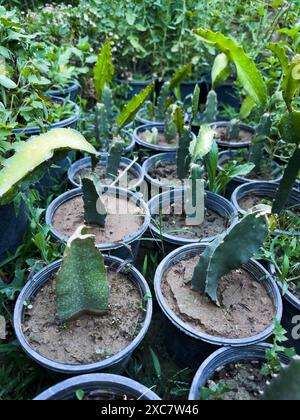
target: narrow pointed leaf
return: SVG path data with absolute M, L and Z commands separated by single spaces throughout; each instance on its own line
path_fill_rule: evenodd
M 110 84 L 112 80 L 115 70 L 112 60 L 112 54 L 110 42 L 107 40 L 104 45 L 98 57 L 98 59 L 94 69 L 94 83 L 96 92 L 99 98 L 101 98 L 105 86 Z
M 175 73 L 170 82 L 170 89 L 172 90 L 180 86 L 182 82 L 186 80 L 191 76 L 192 70 L 192 66 L 191 64 L 187 64 L 181 68 Z

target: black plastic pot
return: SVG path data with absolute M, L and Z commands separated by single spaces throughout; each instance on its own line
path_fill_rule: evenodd
M 295 328 L 298 335 L 300 333 L 300 329 L 295 327 L 300 324 L 300 300 L 292 293 L 289 290 L 284 293 L 282 284 L 278 279 L 277 284 L 281 291 L 283 298 L 283 309 L 282 324 L 283 328 L 287 331 L 289 340 L 283 344 L 289 347 L 294 347 L 297 353 L 300 355 L 300 338 L 296 340 L 293 336 L 293 331 Z M 270 264 L 269 266 L 269 270 L 273 277 L 277 278 L 276 270 L 275 266 Z
M 150 176 L 150 172 L 157 163 L 161 161 L 167 164 L 176 164 L 176 153 L 167 152 L 169 153 L 163 153 L 155 155 L 149 158 L 144 162 L 143 167 L 145 179 L 149 185 L 149 189 L 151 192 L 151 198 L 163 192 L 172 190 L 177 189 L 182 189 L 181 183 L 178 179 L 176 183 L 172 185 L 170 184 L 166 184 L 162 183 L 155 179 Z
M 16 336 L 20 345 L 26 354 L 37 363 L 49 370 L 62 374 L 69 375 L 76 375 L 102 371 L 107 370 L 115 372 L 121 372 L 128 362 L 133 352 L 144 338 L 150 326 L 152 315 L 152 299 L 147 299 L 145 306 L 145 318 L 142 329 L 130 345 L 120 352 L 113 356 L 101 361 L 89 364 L 73 365 L 54 361 L 46 358 L 35 351 L 28 343 L 22 329 L 22 324 L 24 320 L 26 308 L 23 302 L 30 302 L 61 267 L 62 259 L 53 263 L 39 272 L 25 285 L 15 305 L 13 322 Z M 106 265 L 126 274 L 131 279 L 134 284 L 138 286 L 141 292 L 141 296 L 152 296 L 148 284 L 141 274 L 131 264 L 124 264 L 124 260 L 109 256 L 104 256 Z
M 224 83 L 218 87 L 216 89 L 217 96 L 219 104 L 220 105 L 226 105 L 231 107 L 239 111 L 241 106 L 241 101 L 239 95 L 239 91 L 235 86 L 233 83 Z M 203 79 L 207 84 L 207 92 L 208 92 L 212 89 L 211 78 L 211 74 L 208 74 L 203 77 Z
M 127 395 L 128 399 L 139 400 L 160 400 L 160 398 L 152 391 L 141 384 L 126 377 L 110 374 L 101 373 L 103 374 L 93 374 L 83 375 L 68 379 L 48 389 L 34 399 L 35 401 L 56 400 L 76 400 L 76 391 L 81 390 L 88 394 L 94 391 L 100 391 L 119 396 Z
M 149 143 L 145 141 L 140 138 L 140 133 L 142 133 L 146 131 L 150 131 L 154 128 L 158 128 L 157 129 L 159 133 L 164 133 L 165 131 L 165 124 L 146 124 L 136 128 L 133 134 L 135 140 L 138 145 L 147 150 L 148 153 L 156 154 L 159 153 L 176 152 L 177 148 L 177 145 L 169 146 L 163 146 Z M 192 133 L 194 139 L 197 137 Z
M 118 79 L 118 83 L 123 85 L 128 86 L 128 91 L 126 95 L 126 99 L 129 100 L 133 98 L 134 96 L 138 94 L 143 90 L 150 84 L 151 84 L 152 80 L 148 79 L 150 80 L 137 81 L 119 80 Z
M 210 354 L 221 346 L 242 347 L 263 342 L 271 336 L 274 330 L 274 325 L 273 323 L 261 333 L 251 337 L 236 339 L 230 339 L 223 337 L 215 337 L 199 331 L 191 327 L 181 320 L 169 306 L 164 297 L 162 292 L 161 283 L 166 272 L 177 263 L 186 258 L 200 255 L 206 248 L 208 244 L 191 244 L 180 248 L 169 254 L 161 263 L 156 271 L 154 283 L 156 297 L 159 304 L 168 321 L 167 333 L 166 338 L 168 351 L 174 355 L 176 362 L 182 366 L 189 366 L 194 367 L 198 365 Z M 282 302 L 279 290 L 271 275 L 256 261 L 252 259 L 242 267 L 250 273 L 259 281 L 265 278 L 265 286 L 274 303 L 275 311 L 275 318 L 280 321 L 282 316 Z
M 299 191 L 300 189 L 300 182 L 298 179 L 296 182 L 296 187 Z
M 10 255 L 14 255 L 18 248 L 22 243 L 24 237 L 28 227 L 28 213 L 26 205 L 24 201 L 22 200 L 17 210 L 13 202 L 6 205 L 0 206 L 0 261 L 2 261 Z
M 199 400 L 201 388 L 204 387 L 217 370 L 226 366 L 232 363 L 238 363 L 256 361 L 266 362 L 266 351 L 272 348 L 271 344 L 262 343 L 240 348 L 222 348 L 215 352 L 205 360 L 198 370 L 193 380 L 188 399 L 191 400 Z M 283 364 L 289 364 L 289 359 L 283 354 L 281 354 L 280 359 Z
M 249 194 L 254 194 L 266 199 L 274 199 L 279 188 L 279 184 L 274 182 L 250 182 L 239 186 L 233 193 L 231 199 L 232 204 L 236 208 L 238 212 L 244 215 L 247 211 L 243 210 L 239 205 L 239 201 L 244 197 Z M 291 194 L 287 207 L 295 207 L 300 208 L 300 191 L 294 189 Z M 291 232 L 287 231 L 275 230 L 275 235 L 283 235 L 300 236 L 300 231 L 298 232 L 293 231 Z
M 113 256 L 121 258 L 125 260 L 135 260 L 138 254 L 140 245 L 140 240 L 145 231 L 148 229 L 150 222 L 150 214 L 146 203 L 141 199 L 139 195 L 127 190 L 116 187 L 111 187 L 105 186 L 101 188 L 103 192 L 114 195 L 117 197 L 123 198 L 129 200 L 144 212 L 144 221 L 140 228 L 135 233 L 130 236 L 125 238 L 122 242 L 108 243 L 102 243 L 96 245 L 99 250 Z M 78 196 L 82 196 L 82 188 L 76 188 L 61 195 L 51 203 L 46 212 L 46 224 L 50 226 L 50 230 L 53 237 L 57 240 L 66 244 L 69 238 L 54 228 L 53 223 L 52 225 L 54 215 L 57 209 L 64 203 Z
M 152 219 L 150 226 L 150 229 L 152 233 L 156 238 L 163 239 L 166 252 L 171 252 L 178 248 L 188 244 L 207 243 L 213 241 L 217 235 L 199 239 L 191 239 L 161 232 L 154 222 L 154 217 L 160 214 L 163 209 L 166 205 L 175 203 L 186 202 L 185 194 L 187 194 L 187 190 L 174 190 L 176 191 L 166 192 L 155 197 L 148 203 L 149 208 Z M 231 203 L 223 197 L 209 191 L 206 191 L 206 208 L 214 211 L 228 221 L 228 227 L 238 221 L 238 213 Z M 191 231 L 193 228 L 191 225 Z
M 243 184 L 256 181 L 267 182 L 279 182 L 282 178 L 282 172 L 279 164 L 274 161 L 272 162 L 273 166 L 274 178 L 272 181 L 264 180 L 256 180 L 238 176 L 233 178 L 230 182 L 227 187 L 227 195 L 230 197 L 236 188 Z M 218 167 L 219 171 L 223 171 L 223 165 L 231 160 L 235 160 L 240 155 L 240 151 L 236 150 L 228 150 L 220 153 L 219 156 Z M 245 151 L 245 158 L 246 156 L 246 149 Z
M 87 157 L 75 162 L 69 169 L 68 174 L 69 181 L 76 187 L 82 186 L 76 181 L 76 177 L 79 171 L 83 169 L 87 169 L 92 167 L 91 157 Z M 131 167 L 129 171 L 136 179 L 136 182 L 131 186 L 130 190 L 135 191 L 143 183 L 144 179 L 144 174 L 142 168 L 139 164 L 135 162 Z M 129 159 L 125 158 L 121 158 L 120 169 L 125 170 L 133 162 Z M 103 166 L 107 166 L 108 158 L 108 153 L 102 153 L 101 155 L 100 164 Z
M 224 149 L 228 149 L 232 148 L 232 149 L 249 147 L 251 144 L 251 140 L 242 142 L 235 141 L 237 142 L 231 141 L 222 141 L 217 138 L 216 139 L 217 143 L 220 147 Z M 219 121 L 221 122 L 216 122 L 209 125 L 214 129 L 224 127 L 228 127 L 230 125 L 230 121 Z M 240 124 L 239 127 L 244 130 L 247 131 L 253 136 L 255 135 L 255 129 L 250 126 L 244 124 Z
M 194 80 L 196 81 L 190 80 L 189 80 L 182 82 L 180 86 L 180 90 L 181 100 L 184 101 L 184 99 L 188 96 L 193 94 L 196 86 L 197 85 L 201 88 L 203 84 L 203 80 L 201 79 L 199 80 Z
M 62 90 L 50 90 L 46 92 L 46 94 L 52 97 L 57 97 L 61 98 L 70 99 L 71 101 L 75 101 L 79 91 L 80 86 L 78 82 L 76 81 L 75 81 L 71 83 L 69 87 Z

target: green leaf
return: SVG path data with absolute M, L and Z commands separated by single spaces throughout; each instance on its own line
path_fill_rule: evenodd
M 249 117 L 253 109 L 254 109 L 256 105 L 252 98 L 253 97 L 247 96 L 244 100 L 241 107 L 240 112 L 240 119 L 245 119 Z
M 296 93 L 300 86 L 300 55 L 296 55 L 286 69 L 284 73 L 282 84 L 283 97 L 289 110 L 291 110 L 291 104 Z
M 283 140 L 288 143 L 293 144 L 300 145 L 300 111 L 291 111 L 293 112 L 288 112 L 283 115 L 280 121 L 279 126 L 280 133 Z
M 48 133 L 33 137 L 25 142 L 20 142 L 16 149 L 16 154 L 2 163 L 4 167 L 0 172 L 0 203 L 3 204 L 10 202 L 21 183 L 26 181 L 31 175 L 45 163 L 50 163 L 55 153 L 70 150 L 78 150 L 97 155 L 97 152 L 93 146 L 85 140 L 85 138 L 78 132 L 72 129 L 67 129 L 62 128 L 49 131 Z
M 130 123 L 134 120 L 137 113 L 142 107 L 147 99 L 149 95 L 154 89 L 154 85 L 153 83 L 149 85 L 137 95 L 134 96 L 126 105 L 121 112 L 117 119 L 116 123 L 117 127 L 116 131 L 116 135 L 120 132 L 123 127 Z
M 107 214 L 106 210 L 101 198 L 101 193 L 97 190 L 100 185 L 100 179 L 94 175 L 93 180 L 87 177 L 81 179 L 83 196 L 85 222 L 90 225 L 94 224 L 99 226 L 104 227 Z
M 266 211 L 259 208 L 248 214 L 226 232 L 220 235 L 209 245 L 201 256 L 193 274 L 192 283 L 193 290 L 206 293 L 215 304 L 219 305 L 217 293 L 219 282 L 222 277 L 234 270 L 242 267 L 256 253 L 266 240 L 268 233 L 268 222 L 266 216 Z M 248 239 L 243 242 L 244 237 Z
M 133 11 L 130 11 L 126 13 L 126 20 L 129 26 L 133 26 L 135 22 L 136 18 L 136 16 L 131 12 Z
M 213 89 L 217 88 L 218 86 L 226 81 L 230 74 L 230 62 L 226 54 L 222 53 L 218 55 L 217 55 L 214 61 L 214 62 L 211 75 L 212 75 L 212 85 Z
M 179 69 L 173 76 L 170 82 L 170 90 L 172 90 L 181 85 L 182 82 L 186 80 L 191 76 L 192 70 L 192 65 L 190 64 L 186 64 L 186 65 Z
M 197 117 L 199 108 L 200 98 L 200 92 L 201 94 L 200 88 L 198 84 L 196 84 L 193 94 L 192 105 L 192 121 L 194 121 Z
M 196 139 L 191 143 L 190 148 L 190 152 L 192 156 L 192 161 L 195 162 L 202 158 L 210 152 L 213 142 L 214 142 L 215 132 L 212 128 L 206 125 L 202 125 L 200 129 L 199 133 Z
M 281 46 L 280 44 L 274 43 L 270 43 L 267 48 L 271 50 L 277 57 L 281 65 L 283 73 L 284 72 L 285 72 L 289 64 L 289 62 L 287 52 L 287 47 L 285 46 Z
M 220 33 L 215 33 L 209 30 L 204 30 L 200 29 L 194 31 L 202 40 L 222 51 L 234 63 L 236 67 L 238 79 L 243 86 L 249 96 L 251 96 L 255 103 L 261 107 L 265 107 L 267 102 L 267 90 L 266 85 L 254 61 L 246 54 L 244 50 L 235 43 L 231 38 L 227 37 Z
M 16 83 L 10 79 L 6 76 L 2 74 L 0 74 L 0 85 L 6 88 L 7 89 L 16 89 L 17 87 Z
M 161 367 L 160 362 L 157 355 L 156 354 L 151 348 L 150 350 L 152 359 L 155 371 L 157 378 L 160 378 L 161 376 Z
M 173 115 L 175 125 L 176 125 L 177 130 L 180 136 L 183 132 L 184 124 L 184 113 L 180 106 L 177 106 L 174 112 L 174 117 Z
M 84 400 L 85 396 L 85 391 L 83 390 L 77 390 L 75 393 L 77 400 L 82 401 Z
M 70 239 L 67 245 L 64 255 L 62 265 L 56 277 L 56 295 L 57 311 L 59 319 L 63 322 L 76 318 L 83 314 L 91 314 L 100 315 L 108 311 L 109 288 L 103 256 L 95 246 L 95 236 L 86 234 L 87 229 L 81 226 Z
M 112 59 L 112 53 L 111 46 L 109 40 L 107 40 L 104 45 L 98 57 L 98 59 L 94 69 L 94 81 L 96 92 L 99 98 L 101 98 L 103 90 L 105 86 L 110 84 L 112 80 L 115 70 Z

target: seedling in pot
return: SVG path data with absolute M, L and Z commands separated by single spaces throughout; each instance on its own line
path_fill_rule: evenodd
M 194 271 L 192 281 L 192 289 L 198 292 L 206 294 L 219 307 L 222 303 L 218 294 L 218 288 L 221 278 L 232 271 L 239 269 L 250 260 L 251 257 L 258 251 L 265 241 L 269 232 L 267 215 L 269 211 L 269 207 L 259 206 L 224 233 L 218 236 L 207 248 L 201 256 L 197 266 Z M 247 241 L 243 242 L 246 237 Z
M 133 97 L 123 108 L 116 118 L 117 111 L 114 106 L 112 90 L 110 87 L 115 71 L 112 58 L 112 52 L 110 42 L 106 41 L 99 55 L 94 71 L 94 79 L 95 89 L 100 102 L 96 104 L 95 111 L 95 131 L 97 144 L 100 149 L 108 150 L 113 141 L 122 141 L 122 130 L 135 119 L 136 114 L 142 107 L 146 101 L 149 95 L 154 90 L 154 84 L 151 84 L 138 94 Z

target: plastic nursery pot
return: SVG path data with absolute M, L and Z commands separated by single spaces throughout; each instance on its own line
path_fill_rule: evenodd
M 272 334 L 274 329 L 274 323 L 270 324 L 265 330 L 256 335 L 243 338 L 232 339 L 224 337 L 213 336 L 197 330 L 181 320 L 169 306 L 162 292 L 162 281 L 166 272 L 173 266 L 188 257 L 200 256 L 209 244 L 191 244 L 182 247 L 169 254 L 161 263 L 156 271 L 154 283 L 156 298 L 164 314 L 169 321 L 166 331 L 166 340 L 168 351 L 174 355 L 178 364 L 185 366 L 196 367 L 200 363 L 210 354 L 221 346 L 243 347 L 262 342 L 269 338 Z M 259 281 L 265 278 L 265 287 L 270 297 L 273 301 L 275 312 L 274 318 L 280 321 L 282 316 L 282 301 L 280 293 L 276 283 L 268 271 L 267 271 L 256 261 L 252 259 L 242 267 Z
M 238 363 L 255 361 L 264 362 L 266 361 L 266 351 L 272 348 L 271 344 L 262 343 L 260 344 L 256 344 L 245 347 L 235 348 L 230 347 L 226 348 L 222 348 L 216 351 L 205 360 L 198 370 L 193 380 L 190 390 L 188 400 L 199 400 L 200 392 L 201 390 L 213 376 L 217 370 L 233 363 Z M 282 363 L 286 364 L 290 363 L 288 357 L 281 353 L 280 358 Z
M 92 163 L 91 157 L 87 157 L 75 162 L 69 169 L 68 174 L 69 181 L 76 187 L 80 187 L 82 185 L 77 181 L 78 174 L 81 170 L 86 169 L 91 169 Z M 128 189 L 135 191 L 143 183 L 144 179 L 144 174 L 142 168 L 139 164 L 135 162 L 131 167 L 128 172 L 134 177 L 135 181 Z M 122 172 L 130 165 L 132 164 L 132 160 L 125 158 L 121 158 L 120 168 Z M 104 153 L 101 156 L 100 162 L 101 166 L 106 167 L 108 160 L 108 154 Z
M 262 197 L 262 199 L 274 199 L 279 188 L 279 184 L 274 182 L 250 182 L 239 186 L 233 193 L 231 197 L 231 201 L 234 206 L 238 212 L 244 215 L 248 211 L 241 208 L 239 203 L 245 196 L 253 194 L 253 195 Z M 291 194 L 287 207 L 295 207 L 300 208 L 300 191 L 294 189 Z M 278 229 L 273 233 L 276 235 L 281 235 L 300 236 L 300 231 L 283 231 Z
M 278 286 L 282 294 L 283 300 L 283 309 L 282 324 L 283 328 L 287 331 L 289 340 L 283 344 L 289 347 L 294 347 L 297 353 L 300 355 L 300 337 L 297 339 L 295 339 L 295 334 L 299 335 L 300 332 L 297 326 L 300 320 L 300 299 L 289 290 L 285 292 L 283 290 L 283 284 L 278 280 L 277 281 Z M 277 275 L 275 266 L 270 263 L 269 268 L 270 273 L 276 278 L 278 279 Z
M 70 99 L 71 101 L 75 101 L 79 91 L 80 86 L 78 82 L 76 81 L 74 81 L 66 88 L 62 90 L 50 90 L 46 92 L 47 95 L 53 97 L 57 97 L 61 98 Z
M 153 168 L 160 162 L 167 165 L 176 165 L 176 153 L 163 153 L 155 155 L 149 158 L 144 162 L 143 167 L 145 179 L 148 183 L 151 194 L 151 198 L 159 194 L 159 193 L 176 189 L 183 189 L 181 182 L 177 178 L 174 183 L 165 183 L 161 182 L 156 179 L 151 177 L 150 173 Z
M 31 302 L 43 287 L 57 272 L 61 266 L 63 260 L 59 260 L 46 267 L 34 276 L 25 286 L 21 292 L 15 306 L 13 319 L 15 332 L 18 340 L 22 348 L 27 355 L 37 363 L 51 371 L 67 375 L 75 375 L 107 370 L 117 372 L 122 371 L 128 362 L 133 352 L 141 342 L 145 336 L 151 324 L 152 312 L 152 299 L 148 299 L 145 305 L 145 319 L 143 323 L 143 327 L 133 341 L 124 349 L 118 353 L 104 360 L 95 363 L 76 365 L 68 364 L 51 360 L 43 356 L 34 350 L 27 341 L 23 331 L 22 326 L 25 316 L 25 307 L 24 302 Z M 105 263 L 107 267 L 113 267 L 116 271 L 119 269 L 125 273 L 140 290 L 142 296 L 152 296 L 148 284 L 139 271 L 129 264 L 125 265 L 123 260 L 110 256 L 104 255 Z
M 125 260 L 135 260 L 138 254 L 140 245 L 140 240 L 145 231 L 147 230 L 150 224 L 150 214 L 146 203 L 141 199 L 139 195 L 128 190 L 116 187 L 103 186 L 102 191 L 107 194 L 111 195 L 119 199 L 123 199 L 135 204 L 140 209 L 141 209 L 144 215 L 144 221 L 138 230 L 131 235 L 123 238 L 122 242 L 104 243 L 96 244 L 97 248 L 102 252 L 108 253 L 110 255 L 121 258 Z M 53 237 L 58 241 L 66 243 L 70 238 L 56 229 L 53 225 L 54 216 L 59 207 L 65 203 L 79 196 L 82 196 L 82 188 L 76 188 L 61 195 L 53 201 L 47 209 L 46 214 L 46 224 L 50 226 L 50 231 Z
M 35 401 L 56 400 L 76 400 L 76 392 L 81 389 L 87 395 L 94 391 L 101 391 L 101 393 L 107 393 L 121 397 L 120 400 L 125 394 L 129 399 L 138 400 L 160 400 L 160 398 L 153 392 L 140 383 L 126 377 L 112 374 L 98 373 L 100 374 L 88 374 L 68 379 L 48 389 L 34 399 Z
M 227 149 L 234 148 L 232 149 L 249 147 L 251 144 L 251 139 L 244 141 L 224 141 L 220 140 L 217 135 L 216 139 L 217 143 L 220 147 L 224 149 L 225 148 Z M 230 124 L 230 121 L 219 121 L 221 122 L 216 122 L 209 125 L 214 129 L 223 128 L 227 128 Z M 239 126 L 241 131 L 242 130 L 248 132 L 251 136 L 252 138 L 255 134 L 255 129 L 250 126 L 244 124 L 240 124 Z
M 126 95 L 126 99 L 129 100 L 133 98 L 134 96 L 138 94 L 143 90 L 150 84 L 151 84 L 152 80 L 148 79 L 150 80 L 134 81 L 122 80 L 118 80 L 118 83 L 124 85 L 128 86 L 128 91 Z
M 10 203 L 6 205 L 0 206 L 0 261 L 2 261 L 10 255 L 14 255 L 18 248 L 22 243 L 24 237 L 27 230 L 28 224 L 28 213 L 26 205 L 22 199 L 19 206 L 15 206 L 14 202 Z
M 136 128 L 133 134 L 135 140 L 138 145 L 148 150 L 146 151 L 149 152 L 153 153 L 170 152 L 176 152 L 177 148 L 177 141 L 175 138 L 175 144 L 173 145 L 167 145 L 167 146 L 149 143 L 141 138 L 141 134 L 145 132 L 145 131 L 149 131 L 151 132 L 153 128 L 157 128 L 158 132 L 164 134 L 165 130 L 165 124 L 146 124 Z M 192 133 L 194 139 L 197 137 Z
M 282 178 L 282 172 L 279 164 L 274 161 L 272 163 L 274 178 L 272 181 L 266 180 L 257 180 L 238 176 L 233 178 L 230 182 L 227 187 L 227 195 L 231 196 L 235 189 L 239 186 L 243 184 L 256 181 L 273 182 L 279 182 Z M 239 157 L 243 156 L 240 150 L 228 150 L 220 153 L 219 156 L 218 167 L 219 171 L 223 171 L 223 167 L 226 163 L 236 159 Z M 245 150 L 245 159 L 246 157 L 247 150 Z M 248 156 L 247 159 L 248 162 Z
M 300 190 L 300 181 L 298 180 L 297 179 L 295 188 L 299 190 Z
M 189 80 L 185 81 L 181 83 L 180 88 L 180 90 L 181 100 L 184 101 L 184 99 L 188 96 L 193 94 L 195 89 L 196 85 L 201 86 L 203 82 L 202 79 L 200 80 L 195 80 L 197 81 Z
M 151 216 L 150 230 L 156 238 L 162 238 L 166 249 L 170 252 L 179 247 L 190 244 L 196 244 L 201 242 L 207 243 L 213 241 L 217 235 L 209 237 L 205 237 L 198 239 L 187 238 L 183 236 L 180 236 L 180 232 L 175 236 L 174 234 L 161 232 L 154 220 L 156 216 L 159 222 L 159 215 L 161 211 L 163 216 L 163 209 L 167 206 L 177 203 L 185 203 L 187 198 L 184 196 L 187 194 L 187 190 L 184 191 L 180 190 L 174 190 L 176 191 L 166 192 L 155 197 L 148 203 Z M 227 220 L 228 227 L 238 221 L 238 213 L 231 203 L 223 197 L 209 191 L 206 191 L 206 202 L 205 204 L 206 208 L 215 212 Z M 193 225 L 189 228 L 193 231 Z

